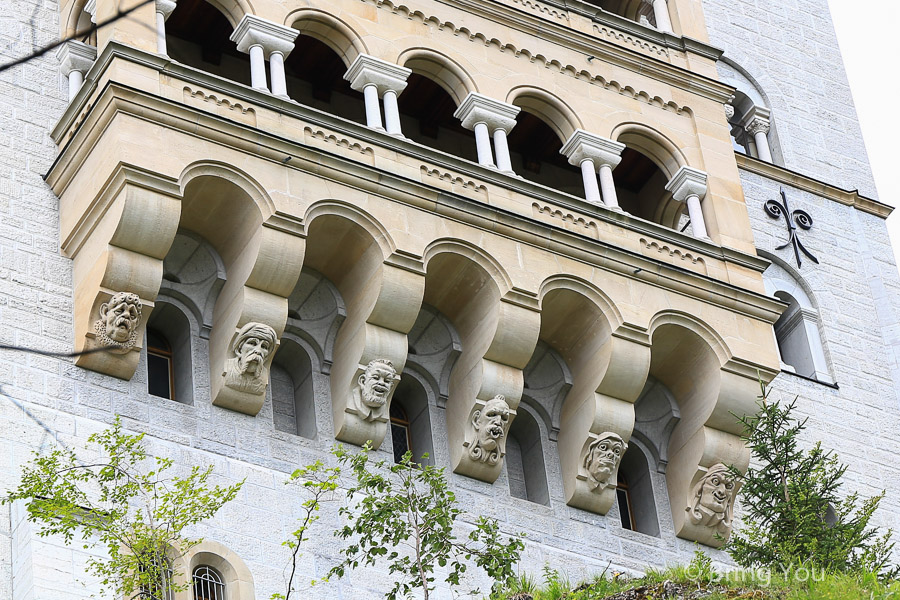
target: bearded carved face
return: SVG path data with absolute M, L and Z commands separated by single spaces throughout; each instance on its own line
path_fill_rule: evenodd
M 610 485 L 610 478 L 616 472 L 627 445 L 621 437 L 614 433 L 609 432 L 602 435 L 591 444 L 585 458 L 584 465 L 590 476 L 598 486 Z
M 141 303 L 136 294 L 119 292 L 113 296 L 108 303 L 102 304 L 100 308 L 100 315 L 104 325 L 105 334 L 109 339 L 121 344 L 128 342 L 140 322 L 141 310 Z
M 396 370 L 388 360 L 373 360 L 367 366 L 363 374 L 361 374 L 358 380 L 361 392 L 361 398 L 364 405 L 370 408 L 375 409 L 384 406 L 397 380 Z
M 253 377 L 257 377 L 261 374 L 265 361 L 271 350 L 271 342 L 267 339 L 255 335 L 251 333 L 236 347 L 235 351 L 238 362 L 238 366 L 239 372 L 243 375 L 249 375 Z
M 277 345 L 277 337 L 274 329 L 267 325 L 260 323 L 248 323 L 241 328 L 233 342 L 232 349 L 233 357 L 225 361 L 225 385 L 231 389 L 256 395 L 264 393 L 268 378 L 268 370 L 266 366 L 266 361 Z
M 476 434 L 478 445 L 485 450 L 490 451 L 495 450 L 500 444 L 505 434 L 511 415 L 511 411 L 503 396 L 497 396 L 485 404 L 484 408 L 480 411 L 476 411 L 473 418 L 473 424 Z

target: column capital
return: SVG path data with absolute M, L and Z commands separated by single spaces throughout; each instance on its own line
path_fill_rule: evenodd
M 733 105 L 729 103 L 725 103 L 724 107 L 726 118 L 730 121 L 733 117 L 735 113 L 735 110 Z
M 286 57 L 294 47 L 294 42 L 298 35 L 299 31 L 253 15 L 245 14 L 229 38 L 237 44 L 237 49 L 247 54 L 252 46 L 261 46 L 267 59 L 274 52 L 279 52 Z
M 501 129 L 508 134 L 516 123 L 516 117 L 520 111 L 519 107 L 474 92 L 470 92 L 454 113 L 454 117 L 460 120 L 464 128 L 471 130 L 479 123 L 485 123 L 491 131 Z
M 577 167 L 586 159 L 592 159 L 597 170 L 604 165 L 614 168 L 621 161 L 621 154 L 626 146 L 618 142 L 593 134 L 581 129 L 577 129 L 564 144 L 560 152 L 568 158 L 570 164 Z
M 97 55 L 97 51 L 96 47 L 74 40 L 70 40 L 58 48 L 56 56 L 60 63 L 60 70 L 67 78 L 71 72 L 78 71 L 82 73 L 86 73 L 95 61 Z
M 706 173 L 697 169 L 685 166 L 682 166 L 665 186 L 666 190 L 671 192 L 675 201 L 682 202 L 686 201 L 689 196 L 697 196 L 700 200 L 705 196 L 707 189 L 707 177 Z
M 746 113 L 741 120 L 742 127 L 751 135 L 755 135 L 760 132 L 767 134 L 770 128 L 770 111 L 766 108 L 754 105 Z
M 167 20 L 175 9 L 177 5 L 175 0 L 155 0 L 155 8 L 157 13 L 162 14 L 164 19 Z
M 350 66 L 343 78 L 351 83 L 351 88 L 357 91 L 362 91 L 366 86 L 373 85 L 377 86 L 379 97 L 389 90 L 399 94 L 405 89 L 411 70 L 367 54 L 359 54 Z

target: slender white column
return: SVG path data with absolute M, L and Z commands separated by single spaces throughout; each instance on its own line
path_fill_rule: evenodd
M 272 93 L 282 97 L 287 97 L 286 83 L 284 71 L 284 60 L 294 47 L 294 42 L 300 31 L 251 15 L 245 15 L 229 38 L 236 43 L 239 51 L 249 53 L 251 70 L 251 86 L 255 89 L 268 91 L 265 61 L 270 59 L 272 72 Z
M 695 238 L 709 240 L 704 218 L 702 212 L 700 199 L 698 195 L 692 194 L 687 197 L 686 202 L 692 230 L 692 233 Z
M 156 0 L 155 4 L 156 8 L 157 44 L 157 52 L 165 56 L 167 53 L 166 30 L 165 23 L 176 7 L 176 0 Z
M 589 158 L 585 158 L 580 164 L 585 192 L 586 201 L 595 204 L 602 204 L 601 194 L 598 186 L 597 173 L 593 160 Z
M 752 132 L 754 140 L 760 160 L 771 163 L 772 162 L 772 158 L 767 136 L 768 126 L 766 130 L 756 129 Z
M 257 44 L 249 47 L 249 51 L 251 67 L 251 86 L 255 89 L 268 90 L 265 66 L 265 55 L 263 47 Z
M 667 0 L 653 0 L 651 2 L 658 30 L 672 33 L 673 31 L 668 9 Z
M 621 211 L 617 198 L 612 171 L 612 167 L 609 163 L 601 164 L 599 171 L 599 175 L 602 198 L 605 205 L 611 209 Z
M 491 151 L 491 137 L 493 137 L 496 166 L 499 170 L 507 174 L 514 175 L 511 163 L 507 135 L 515 125 L 515 119 L 520 110 L 518 107 L 475 93 L 469 93 L 453 115 L 460 120 L 463 127 L 474 131 L 479 164 L 486 166 L 495 166 Z
M 343 78 L 350 82 L 351 88 L 364 94 L 367 122 L 368 127 L 384 130 L 391 135 L 402 137 L 401 125 L 398 104 L 398 96 L 406 87 L 411 70 L 366 54 L 359 54 L 350 66 Z M 379 98 L 383 99 L 385 118 L 383 127 L 381 116 L 381 108 Z
M 388 134 L 398 136 L 402 136 L 397 94 L 396 90 L 386 90 L 382 98 L 384 106 L 385 128 Z
M 273 95 L 284 98 L 288 97 L 287 93 L 284 63 L 284 55 L 279 51 L 275 51 L 270 54 L 269 59 L 271 79 L 271 90 Z
M 494 150 L 496 159 L 496 167 L 502 172 L 509 174 L 514 174 L 511 163 L 511 159 L 507 139 L 507 131 L 501 127 L 499 127 L 493 131 Z
M 686 203 L 691 223 L 692 233 L 695 238 L 710 241 L 701 207 L 701 199 L 705 196 L 707 189 L 707 178 L 706 173 L 690 167 L 682 166 L 666 185 L 665 189 L 672 192 L 673 200 Z
M 767 135 L 770 129 L 770 114 L 768 109 L 753 105 L 743 117 L 741 121 L 745 131 L 751 138 L 756 151 L 756 155 L 760 160 L 772 163 L 772 157 Z
M 476 145 L 478 160 L 479 164 L 486 166 L 494 166 L 490 140 L 490 136 L 487 124 L 483 122 L 479 122 L 474 125 L 474 130 L 476 141 Z
M 82 87 L 85 75 L 93 64 L 96 57 L 96 48 L 81 42 L 73 41 L 68 41 L 57 49 L 56 56 L 60 63 L 60 71 L 67 78 L 68 88 L 68 98 L 71 102 Z
M 373 83 L 366 85 L 363 89 L 367 126 L 374 129 L 383 129 L 380 106 L 379 102 L 377 85 Z
M 597 204 L 603 204 L 611 209 L 620 211 L 612 173 L 612 169 L 621 161 L 621 153 L 626 146 L 618 142 L 578 129 L 570 137 L 559 151 L 566 156 L 570 164 L 580 166 L 585 189 L 585 197 L 587 201 Z M 599 191 L 597 185 L 598 170 L 599 172 Z

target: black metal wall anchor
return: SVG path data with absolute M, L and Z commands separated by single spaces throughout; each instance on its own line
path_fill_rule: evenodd
M 809 230 L 814 222 L 808 213 L 800 209 L 790 211 L 785 192 L 782 186 L 779 191 L 783 202 L 771 199 L 765 202 L 764 207 L 766 213 L 771 217 L 777 219 L 784 217 L 788 232 L 788 241 L 775 249 L 780 250 L 792 245 L 798 266 L 802 266 L 801 252 L 818 265 L 819 261 L 801 244 L 798 234 L 797 226 L 804 230 Z

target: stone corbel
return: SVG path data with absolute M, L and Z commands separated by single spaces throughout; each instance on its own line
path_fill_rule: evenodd
M 216 302 L 210 336 L 210 380 L 212 404 L 249 415 L 257 415 L 264 402 L 269 370 L 287 321 L 288 299 L 300 276 L 305 248 L 305 238 L 298 223 L 277 213 L 259 227 L 229 267 L 227 279 Z
M 93 202 L 81 203 L 67 199 L 61 205 L 63 252 L 74 259 L 75 315 L 75 351 L 93 351 L 75 359 L 78 366 L 126 380 L 132 377 L 138 364 L 146 323 L 158 293 L 163 273 L 163 260 L 176 235 L 181 209 L 179 188 L 175 183 L 125 168 L 121 168 Z
M 514 289 L 501 298 L 495 327 L 485 334 L 492 337 L 484 355 L 468 352 L 464 342 L 463 353 L 458 360 L 451 375 L 450 396 L 447 405 L 447 422 L 453 472 L 491 483 L 501 474 L 507 434 L 521 398 L 524 386 L 523 372 L 536 346 L 540 329 L 539 303 L 533 295 Z
M 732 358 L 719 370 L 720 384 L 714 406 L 705 408 L 699 406 L 685 407 L 681 419 L 670 440 L 670 458 L 666 473 L 667 484 L 676 536 L 718 548 L 727 541 L 732 527 L 733 507 L 739 484 L 730 472 L 732 466 L 742 473 L 746 472 L 751 454 L 741 438 L 742 428 L 735 415 L 755 414 L 757 397 L 760 389 L 755 366 Z M 774 377 L 775 373 L 767 371 L 761 375 L 768 380 Z
M 571 361 L 574 383 L 564 402 L 558 444 L 567 505 L 599 514 L 605 515 L 614 503 L 619 463 L 626 449 L 634 427 L 634 403 L 642 391 L 650 366 L 650 346 L 647 332 L 639 327 L 623 324 L 618 327 L 604 345 L 595 348 L 595 356 Z
M 332 401 L 335 436 L 339 440 L 361 446 L 370 441 L 374 448 L 380 447 L 388 430 L 390 402 L 405 365 L 408 349 L 407 334 L 415 323 L 424 293 L 425 273 L 421 258 L 401 251 L 395 251 L 381 264 L 380 272 L 370 280 L 346 289 L 354 294 L 345 294 L 344 300 L 348 307 L 348 316 L 342 326 L 335 344 L 334 361 L 331 373 Z

